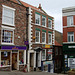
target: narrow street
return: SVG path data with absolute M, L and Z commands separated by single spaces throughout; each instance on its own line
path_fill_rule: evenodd
M 31 72 L 27 73 L 16 71 L 18 72 L 0 72 L 0 75 L 68 75 L 66 74 L 57 74 L 55 73 L 51 74 L 53 73 L 43 72 Z

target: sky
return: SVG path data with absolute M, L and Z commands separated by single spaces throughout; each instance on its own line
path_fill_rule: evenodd
M 55 30 L 59 31 L 59 32 L 63 33 L 62 22 L 62 8 L 70 7 L 75 6 L 75 0 L 21 0 L 27 3 L 36 7 L 40 6 L 38 5 L 41 4 L 43 10 L 46 11 L 47 14 L 53 17 L 54 17 L 54 26 Z

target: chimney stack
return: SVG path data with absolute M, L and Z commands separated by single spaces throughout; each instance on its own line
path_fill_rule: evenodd
M 41 9 L 42 8 L 41 5 L 40 3 L 38 8 Z

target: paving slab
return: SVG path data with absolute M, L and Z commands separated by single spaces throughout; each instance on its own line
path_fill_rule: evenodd
M 3 71 L 5 72 L 0 72 L 0 75 L 68 75 L 66 74 L 59 74 L 55 73 L 43 72 L 30 72 L 24 73 L 26 72 L 15 71 L 7 72 Z

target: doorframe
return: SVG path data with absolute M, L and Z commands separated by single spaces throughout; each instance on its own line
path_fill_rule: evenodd
M 11 71 L 12 69 L 12 55 L 13 53 L 17 53 L 17 70 L 19 70 L 19 49 L 18 52 L 12 52 L 11 50 Z

